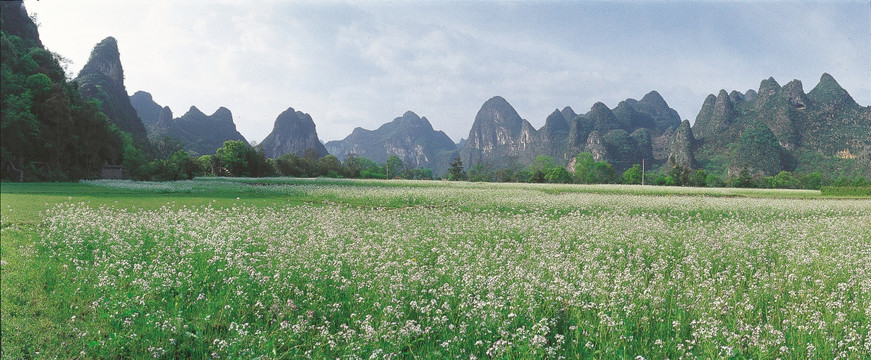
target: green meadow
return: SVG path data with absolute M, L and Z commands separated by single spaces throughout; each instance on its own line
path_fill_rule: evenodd
M 871 199 L 820 195 L 820 191 L 686 188 L 644 186 L 505 184 L 428 181 L 267 178 L 202 178 L 176 182 L 95 181 L 67 184 L 1 184 L 2 359 L 107 359 L 111 358 L 278 359 L 316 358 L 378 359 L 868 359 L 871 344 Z

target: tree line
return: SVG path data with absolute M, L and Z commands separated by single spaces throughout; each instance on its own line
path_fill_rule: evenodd
M 278 176 L 389 179 L 397 178 L 422 180 L 434 178 L 431 169 L 406 167 L 403 160 L 393 153 L 383 165 L 367 158 L 348 153 L 345 160 L 341 161 L 334 155 L 319 157 L 315 149 L 309 149 L 300 154 L 284 154 L 274 159 L 266 157 L 261 149 L 249 145 L 241 141 L 227 141 L 213 154 L 195 157 L 182 148 L 181 144 L 165 137 L 155 145 L 168 155 L 149 162 L 125 161 L 125 166 L 130 172 L 131 178 L 138 180 L 160 181 L 189 179 L 199 176 L 262 177 Z
M 701 169 L 692 169 L 676 164 L 672 161 L 644 172 L 640 164 L 634 164 L 619 175 L 611 164 L 603 160 L 594 160 L 594 154 L 581 151 L 567 167 L 557 165 L 551 156 L 539 155 L 527 166 L 495 167 L 489 164 L 477 164 L 466 172 L 459 157 L 453 160 L 447 179 L 454 180 L 466 180 L 476 182 L 568 183 L 583 184 L 644 184 L 660 186 L 723 187 L 756 188 L 805 189 L 819 190 L 822 186 L 845 187 L 871 187 L 871 181 L 858 175 L 852 178 L 843 176 L 832 177 L 824 175 L 818 171 L 804 174 L 782 171 L 772 176 L 752 176 L 746 166 L 731 176 L 721 177 Z M 569 173 L 568 168 L 574 170 Z

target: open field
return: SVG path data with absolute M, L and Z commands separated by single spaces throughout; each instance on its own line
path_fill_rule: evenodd
M 96 182 L 76 184 L 2 184 L 2 358 L 289 358 L 624 359 L 699 358 L 752 359 L 864 359 L 871 353 L 871 200 L 825 198 L 812 191 L 670 188 L 627 186 L 538 185 L 271 178 L 267 179 L 203 179 L 173 183 Z

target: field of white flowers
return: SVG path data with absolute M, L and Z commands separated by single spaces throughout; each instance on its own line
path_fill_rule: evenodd
M 99 182 L 94 184 L 147 192 L 209 192 L 210 187 L 232 190 L 235 185 L 251 187 L 231 206 L 172 206 L 149 210 L 71 203 L 50 208 L 41 227 L 37 251 L 50 268 L 42 277 L 49 292 L 66 298 L 72 314 L 65 322 L 74 337 L 64 340 L 67 356 L 87 358 L 288 358 L 397 359 L 414 358 L 503 359 L 661 359 L 724 358 L 745 359 L 867 359 L 871 353 L 871 200 L 794 199 L 582 193 L 570 186 L 486 185 L 429 182 L 379 186 L 368 183 L 256 183 L 196 181 L 154 185 L 125 182 Z M 247 203 L 245 196 L 268 196 L 269 205 Z M 304 204 L 287 201 L 300 195 L 312 200 Z

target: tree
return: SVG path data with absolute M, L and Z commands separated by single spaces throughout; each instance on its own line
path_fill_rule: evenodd
M 342 171 L 342 165 L 336 156 L 332 155 L 327 155 L 317 160 L 317 171 L 319 176 L 323 176 L 335 178 L 340 176 L 340 174 Z
M 642 173 L 639 164 L 635 164 L 628 169 L 622 174 L 621 181 L 624 184 L 641 184 L 642 177 Z
M 605 184 L 609 183 L 613 183 L 616 177 L 615 172 L 612 165 L 606 162 L 595 162 L 592 169 L 588 175 L 588 180 L 592 180 L 587 183 Z
M 576 181 L 580 183 L 589 183 L 590 174 L 593 168 L 595 162 L 591 153 L 587 152 L 581 152 L 575 157 L 574 174 Z
M 753 179 L 750 175 L 747 165 L 742 167 L 742 168 L 736 178 L 733 179 L 734 186 L 741 188 L 749 188 L 753 186 Z
M 572 179 L 571 174 L 564 168 L 559 166 L 555 166 L 546 171 L 544 176 L 545 180 L 549 183 L 571 183 Z
M 430 180 L 433 178 L 431 169 L 427 168 L 416 168 L 414 169 L 408 169 L 404 170 L 402 174 L 402 178 L 406 179 L 421 180 Z
M 492 168 L 489 164 L 485 164 L 479 163 L 469 170 L 468 175 L 468 180 L 475 182 L 490 182 L 494 181 L 495 173 Z
M 162 158 L 167 158 L 171 156 L 180 150 L 184 149 L 184 143 L 178 139 L 165 135 L 160 138 L 152 141 L 152 146 L 156 149 L 157 153 L 157 157 Z
M 804 189 L 808 189 L 819 190 L 822 186 L 822 174 L 819 171 L 808 174 L 801 178 L 801 184 Z
M 689 181 L 691 169 L 685 166 L 678 164 L 674 161 L 674 156 L 671 156 L 668 161 L 670 168 L 668 174 L 669 177 L 673 178 L 676 185 L 681 186 L 685 186 L 689 185 Z
M 245 157 L 247 165 L 245 172 L 245 176 L 258 177 L 264 177 L 273 175 L 276 173 L 275 164 L 271 159 L 267 159 L 263 150 L 252 147 L 246 144 Z
M 703 187 L 707 186 L 707 180 L 708 176 L 706 170 L 699 169 L 692 173 L 689 178 L 689 185 L 695 187 Z
M 391 154 L 388 158 L 386 162 L 386 174 L 388 179 L 396 178 L 401 174 L 404 169 L 404 165 L 402 159 L 395 154 Z
M 201 155 L 197 160 L 198 166 L 203 170 L 203 174 L 206 175 L 218 176 L 220 172 L 221 167 L 219 161 L 216 156 L 210 155 Z
M 538 155 L 529 166 L 529 170 L 533 172 L 539 171 L 543 173 L 548 172 L 552 168 L 557 166 L 554 161 L 552 157 L 544 155 Z
M 779 172 L 778 174 L 773 177 L 771 184 L 773 188 L 780 188 L 789 189 L 798 187 L 798 181 L 794 178 L 792 173 L 784 170 Z
M 246 155 L 248 146 L 243 141 L 235 140 L 229 140 L 224 142 L 223 146 L 217 150 L 215 155 L 219 158 L 224 168 L 228 173 L 229 176 L 243 176 L 247 175 L 248 160 Z
M 342 164 L 343 172 L 346 177 L 353 178 L 359 178 L 360 174 L 363 169 L 360 159 L 355 153 L 350 153 L 346 155 L 345 161 Z
M 705 181 L 707 187 L 723 187 L 726 185 L 725 184 L 721 178 L 713 174 L 708 174 Z
M 464 169 L 462 160 L 458 155 L 450 164 L 448 176 L 448 180 L 455 181 L 466 180 L 466 173 Z

